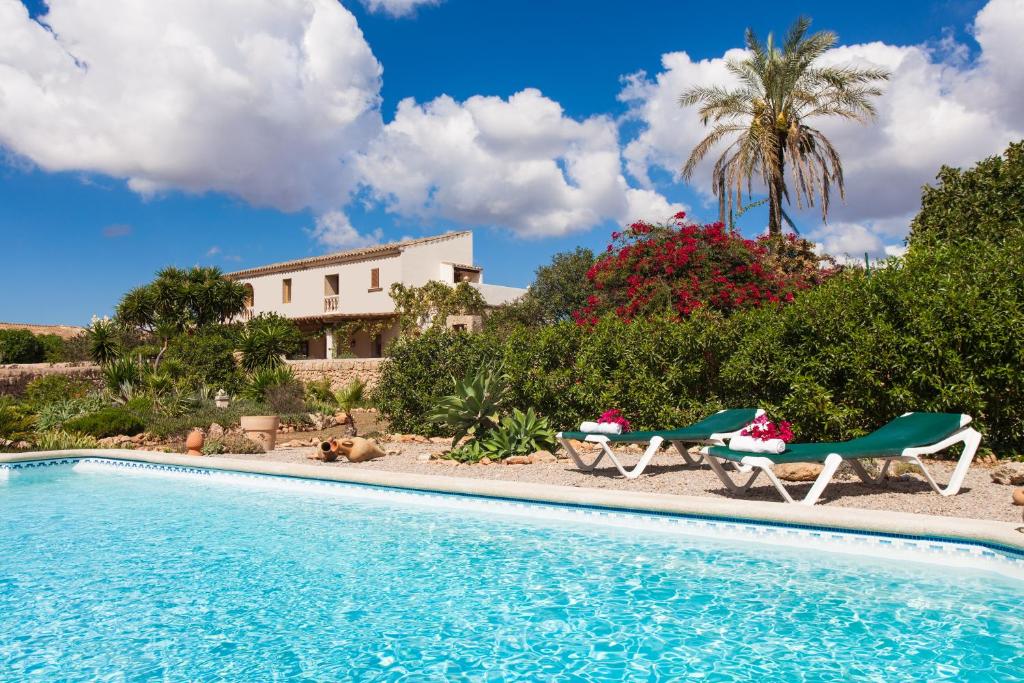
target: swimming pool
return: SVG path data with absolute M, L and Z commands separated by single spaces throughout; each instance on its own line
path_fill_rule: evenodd
M 940 557 L 917 562 L 818 551 L 813 537 L 790 548 L 730 539 L 735 527 L 658 517 L 405 492 L 361 486 L 197 471 L 96 460 L 7 470 L 0 497 L 0 680 L 468 680 L 938 680 L 1019 680 L 1024 673 L 1024 583 L 996 573 L 946 565 Z

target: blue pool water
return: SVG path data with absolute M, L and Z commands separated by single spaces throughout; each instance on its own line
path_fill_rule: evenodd
M 46 467 L 0 484 L 0 680 L 330 681 L 557 680 L 561 681 L 784 680 L 1020 680 L 1024 673 L 1024 586 L 993 574 L 939 566 L 734 543 L 417 504 L 362 499 L 351 494 L 236 486 L 207 478 L 74 471 L 69 467 Z

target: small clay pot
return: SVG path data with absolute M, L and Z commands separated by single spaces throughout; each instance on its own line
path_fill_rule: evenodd
M 1013 504 L 1017 506 L 1024 506 L 1024 488 L 1017 488 L 1013 490 L 1012 495 Z
M 331 439 L 320 443 L 317 459 L 327 462 L 334 462 L 338 456 L 338 441 Z
M 197 456 L 202 455 L 201 450 L 204 444 L 205 436 L 201 430 L 196 429 L 189 433 L 186 439 L 185 444 L 188 455 L 193 455 Z

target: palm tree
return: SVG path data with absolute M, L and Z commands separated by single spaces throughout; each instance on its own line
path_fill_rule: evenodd
M 698 106 L 703 125 L 713 122 L 714 128 L 693 150 L 681 173 L 689 180 L 698 164 L 716 144 L 733 137 L 713 167 L 713 192 L 719 198 L 720 220 L 725 223 L 727 206 L 731 225 L 734 208 L 742 207 L 744 193 L 750 198 L 755 178 L 768 188 L 769 234 L 780 235 L 783 217 L 782 200 L 789 202 L 791 186 L 798 208 L 812 207 L 819 198 L 823 220 L 827 220 L 832 185 L 837 187 L 841 198 L 846 197 L 840 156 L 826 136 L 806 123 L 816 117 L 835 116 L 867 123 L 876 114 L 871 99 L 883 93 L 875 83 L 889 79 L 889 72 L 883 69 L 815 65 L 818 58 L 836 43 L 837 35 L 829 30 L 807 35 L 810 19 L 799 18 L 790 29 L 780 50 L 770 33 L 764 45 L 750 28 L 745 35 L 749 56 L 741 60 L 730 59 L 725 66 L 741 83 L 735 88 L 694 86 L 679 96 L 680 107 Z M 787 185 L 787 164 L 793 185 Z

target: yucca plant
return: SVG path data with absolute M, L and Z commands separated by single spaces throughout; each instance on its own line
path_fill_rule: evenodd
M 49 430 L 36 433 L 32 441 L 35 448 L 42 451 L 86 449 L 94 449 L 99 447 L 97 438 L 77 432 L 70 432 L 62 430 Z
M 143 367 L 132 358 L 123 357 L 112 360 L 103 367 L 104 382 L 109 392 L 118 400 L 128 400 L 136 393 L 142 382 L 144 372 Z
M 460 440 L 467 435 L 480 438 L 499 424 L 501 409 L 506 397 L 503 379 L 497 371 L 482 369 L 456 382 L 454 394 L 444 397 L 437 402 L 428 418 L 432 422 L 452 428 L 454 434 L 451 447 L 455 448 Z
M 239 335 L 238 344 L 242 355 L 241 366 L 247 371 L 252 372 L 262 368 L 276 368 L 282 366 L 284 357 L 298 348 L 302 338 L 298 329 L 292 321 L 276 314 L 267 313 L 256 317 L 247 323 Z
M 266 399 L 268 390 L 279 386 L 297 382 L 291 368 L 283 365 L 278 367 L 261 367 L 249 373 L 246 383 L 241 392 L 242 397 L 258 403 L 263 403 Z

